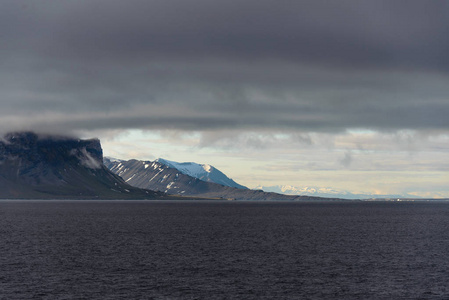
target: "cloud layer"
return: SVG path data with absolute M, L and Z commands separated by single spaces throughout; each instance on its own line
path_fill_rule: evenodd
M 211 1 L 110 1 L 45 1 L 35 2 L 15 0 L 0 3 L 0 34 L 2 41 L 0 48 L 0 126 L 2 130 L 23 129 L 40 129 L 44 131 L 111 130 L 136 128 L 189 130 L 248 129 L 281 129 L 321 132 L 334 132 L 354 128 L 366 128 L 385 131 L 406 129 L 421 130 L 449 130 L 449 98 L 449 5 L 447 1 L 265 1 Z

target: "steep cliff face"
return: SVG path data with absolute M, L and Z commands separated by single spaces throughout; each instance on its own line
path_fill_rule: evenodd
M 39 135 L 31 132 L 20 132 L 6 134 L 0 141 L 0 198 L 63 199 L 67 198 L 74 199 L 128 199 L 159 198 L 164 197 L 162 193 L 139 189 L 126 184 L 121 178 L 108 170 L 104 165 L 101 145 L 98 139 L 84 140 L 68 137 Z

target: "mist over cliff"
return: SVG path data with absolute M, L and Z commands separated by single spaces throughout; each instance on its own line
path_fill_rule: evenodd
M 71 137 L 39 134 L 31 132 L 7 133 L 0 141 L 0 198 L 13 199 L 19 198 L 32 199 L 123 199 L 161 198 L 165 194 L 136 188 L 127 184 L 118 176 L 109 171 L 103 164 L 103 153 L 99 139 L 83 140 Z

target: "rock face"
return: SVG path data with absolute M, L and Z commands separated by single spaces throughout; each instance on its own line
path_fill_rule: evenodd
M 128 161 L 105 158 L 104 163 L 111 171 L 125 180 L 125 182 L 136 187 L 160 191 L 170 194 L 186 196 L 210 198 L 220 198 L 238 200 L 317 200 L 321 199 L 317 197 L 299 196 L 291 196 L 274 193 L 269 193 L 258 190 L 243 189 L 221 185 L 220 184 L 203 181 L 197 178 L 184 174 L 177 169 L 168 166 L 157 161 L 150 161 L 128 160 Z
M 104 165 L 101 145 L 98 139 L 84 140 L 66 137 L 40 135 L 30 132 L 8 133 L 0 141 L 0 199 L 15 199 L 19 198 L 28 199 L 142 199 L 163 198 L 165 194 L 146 190 L 138 189 L 127 184 L 118 176 L 109 171 Z

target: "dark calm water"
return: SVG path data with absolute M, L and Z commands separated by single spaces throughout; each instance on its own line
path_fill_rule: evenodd
M 303 203 L 231 202 L 127 202 L 1 201 L 0 206 L 0 299 L 449 299 L 449 203 Z

